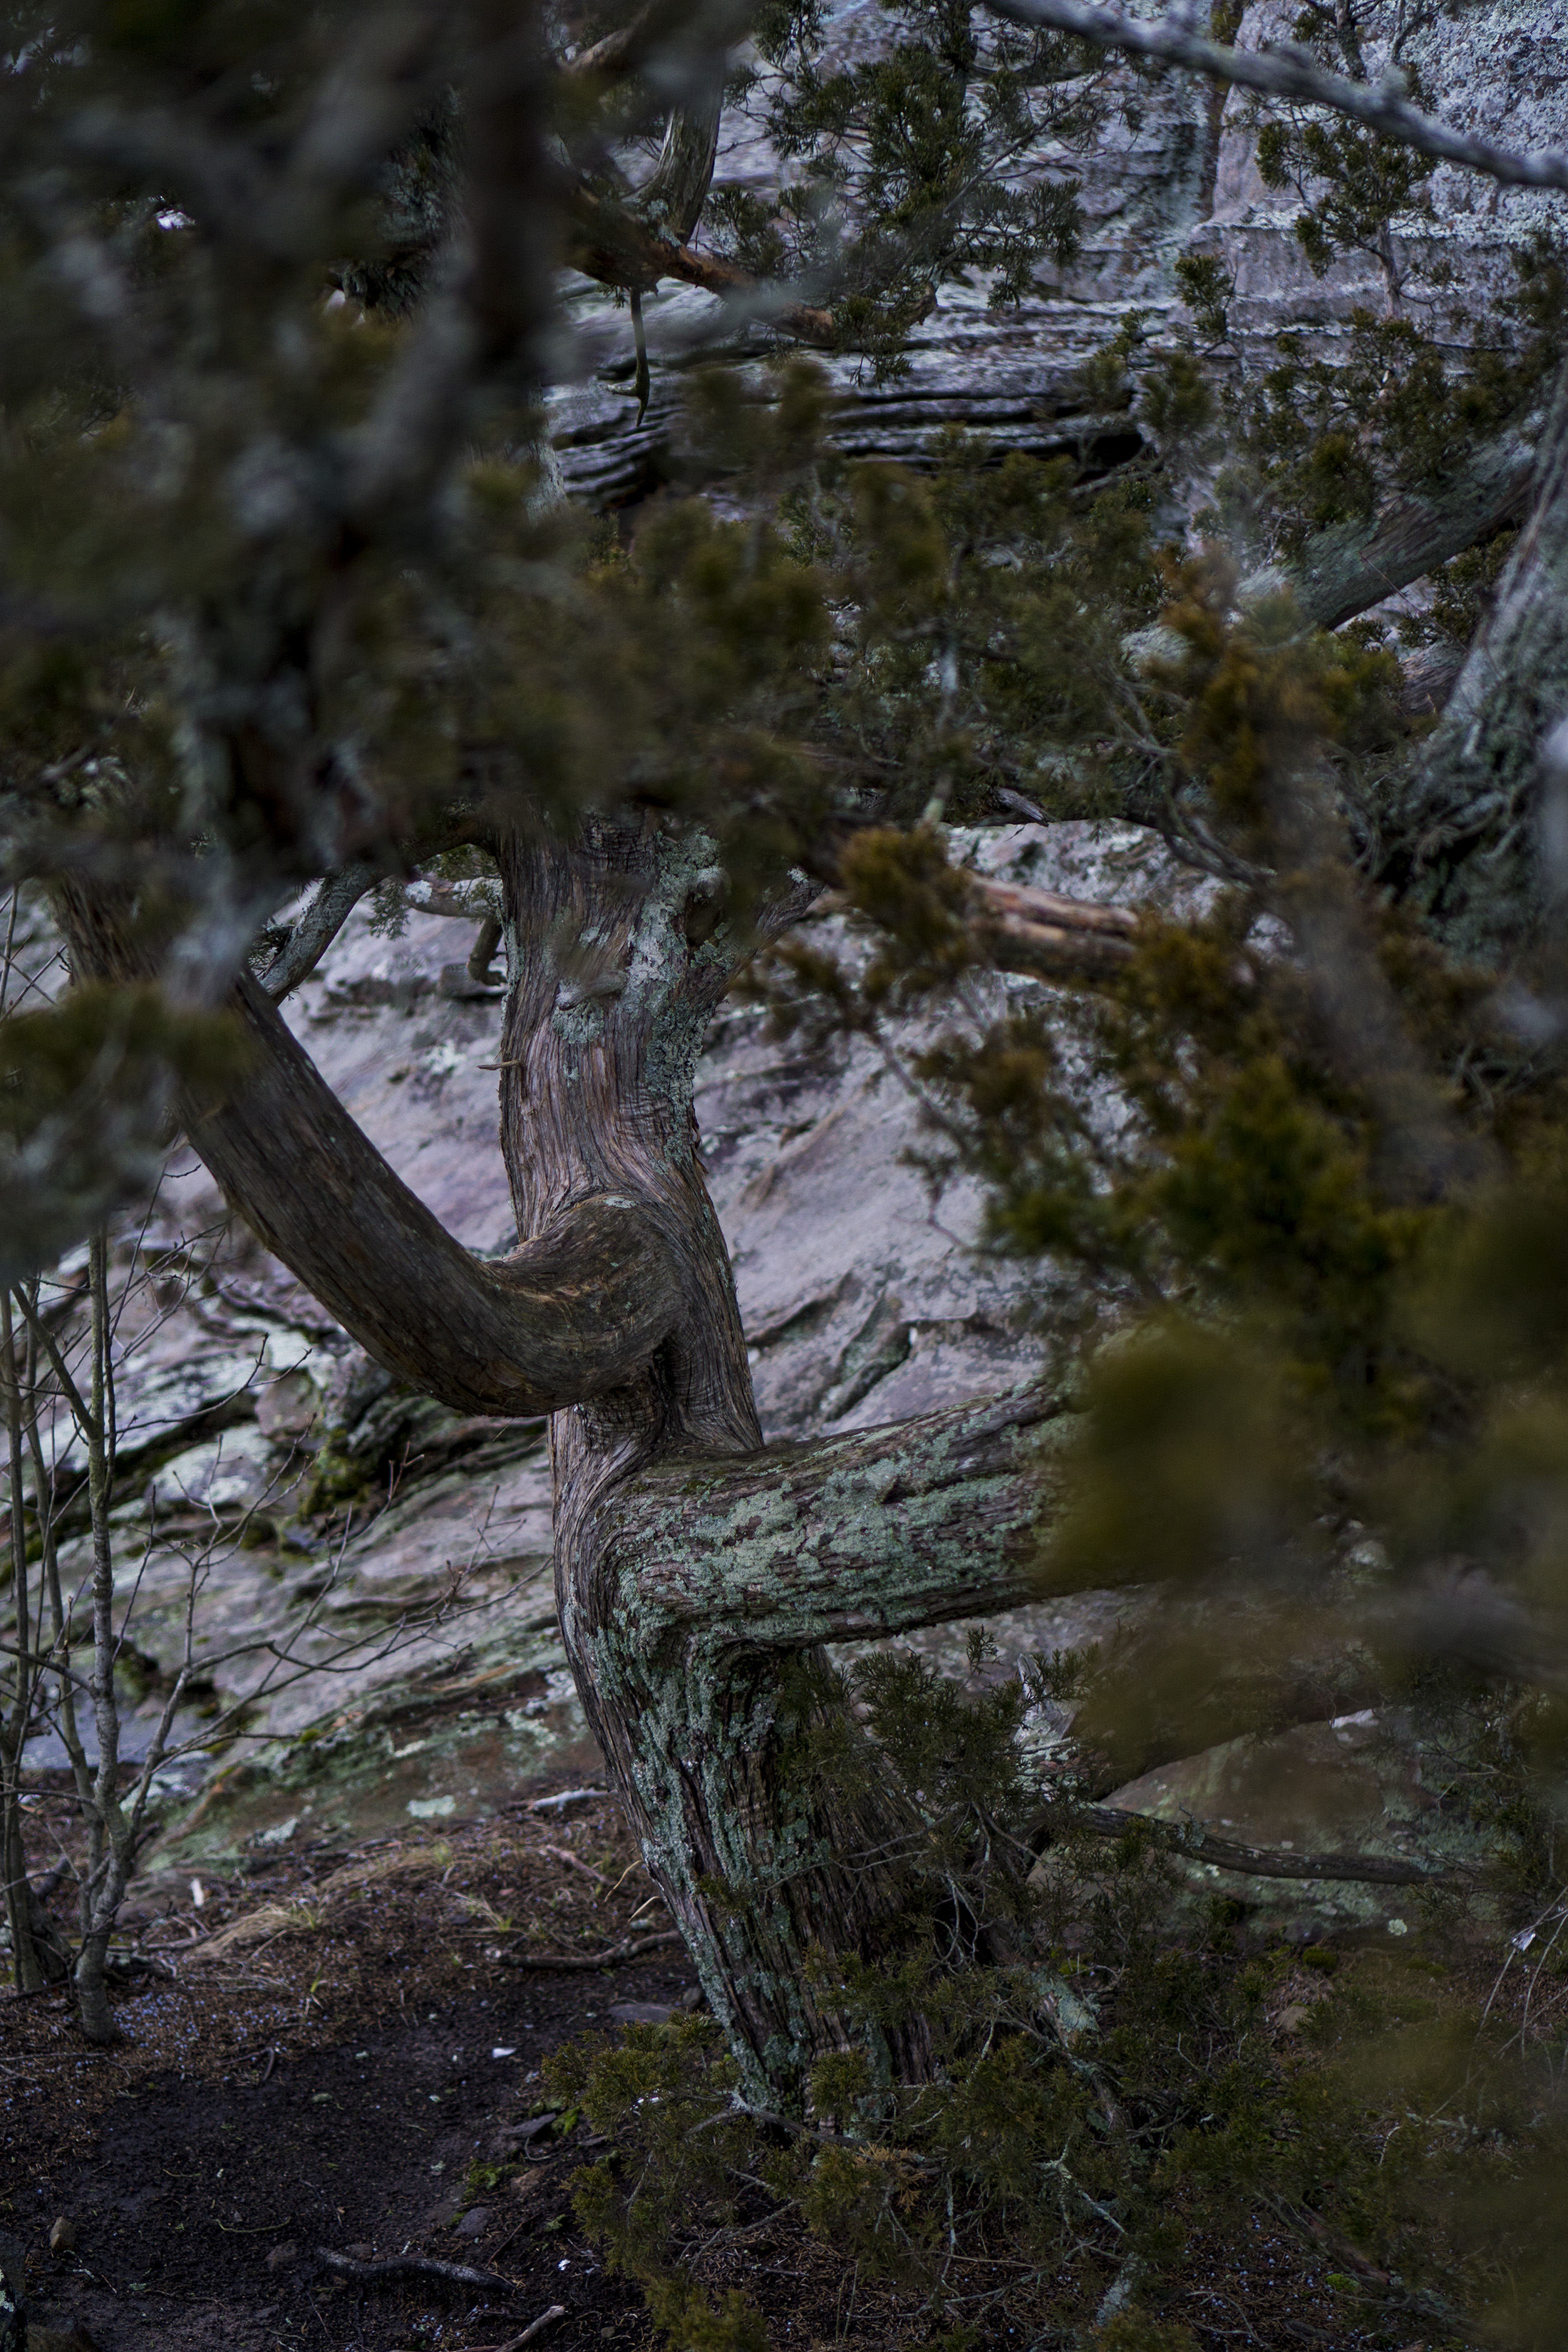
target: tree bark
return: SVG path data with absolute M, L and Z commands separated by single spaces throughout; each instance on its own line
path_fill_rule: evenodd
M 20 1806 L 23 1757 L 31 1723 L 36 1685 L 29 1642 L 29 1576 L 24 1507 L 22 1367 L 18 1364 L 9 1291 L 0 1291 L 0 1386 L 4 1387 L 7 1440 L 8 1528 L 17 1649 L 8 1712 L 0 1712 L 0 1871 L 4 1879 L 5 1917 L 11 1941 L 13 1976 L 17 1991 L 31 1992 L 40 1988 L 45 1979 L 34 1941 Z
M 1480 445 L 1455 465 L 1439 489 L 1411 495 L 1363 522 L 1340 523 L 1311 536 L 1289 562 L 1253 575 L 1242 583 L 1238 594 L 1244 604 L 1288 583 L 1304 617 L 1311 626 L 1333 630 L 1425 575 L 1526 511 L 1536 478 L 1534 435 L 1522 425 Z
M 502 1132 L 521 1234 L 542 1230 L 577 1199 L 613 1188 L 637 1200 L 675 1267 L 683 1308 L 663 1347 L 637 1379 L 552 1421 L 557 1592 L 563 1638 L 587 1714 L 752 2095 L 799 2105 L 812 2059 L 852 2032 L 832 1993 L 835 1957 L 872 1958 L 896 1937 L 903 1894 L 889 1859 L 914 1824 L 894 1791 L 872 1799 L 811 1787 L 799 1773 L 798 1748 L 822 1699 L 816 1644 L 832 1633 L 936 1622 L 1025 1591 L 1036 1507 L 1026 1442 L 1049 1408 L 1030 1398 L 789 1452 L 763 1450 L 727 1251 L 701 1174 L 691 1102 L 698 1051 L 741 950 L 728 925 L 689 920 L 719 885 L 703 843 L 660 829 L 601 826 L 577 858 L 517 839 L 502 849 L 513 983 L 503 1042 Z M 916 2020 L 875 2040 L 872 2055 L 883 2074 L 919 2075 L 928 2060 L 923 2026 Z M 562 972 L 560 940 L 580 941 L 574 976 Z
M 812 1719 L 821 1642 L 892 1634 L 1025 1601 L 1037 1582 L 1038 1520 L 1053 1501 L 1051 1458 L 1068 1423 L 1052 1399 L 1031 1391 L 889 1427 L 731 1458 L 665 1454 L 631 1481 L 598 1486 L 586 1451 L 572 1445 L 574 1472 L 558 1502 L 558 1586 L 563 1634 L 592 1720 L 658 1883 L 742 2070 L 746 2096 L 798 2104 L 813 2056 L 852 2038 L 833 1998 L 834 1959 L 890 1949 L 903 1897 L 890 1859 L 916 1824 L 893 1792 L 848 1800 L 804 1780 L 795 1751 Z M 871 2051 L 882 2069 L 918 2078 L 927 2055 L 919 2021 Z
M 1491 610 L 1475 639 L 1410 788 L 1390 817 L 1389 838 L 1395 846 L 1384 877 L 1408 892 L 1448 946 L 1477 960 L 1500 964 L 1529 940 L 1541 914 L 1538 806 L 1543 740 L 1568 711 L 1568 370 L 1563 370 L 1540 446 L 1532 510 L 1504 570 Z

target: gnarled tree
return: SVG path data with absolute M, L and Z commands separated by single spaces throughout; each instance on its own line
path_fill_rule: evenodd
M 820 1685 L 802 1665 L 825 1641 L 900 1633 L 1007 1605 L 1030 1591 L 1066 1415 L 1038 1390 L 799 1448 L 763 1447 L 726 1250 L 700 1172 L 691 1100 L 702 1032 L 742 963 L 814 898 L 848 826 L 897 803 L 877 762 L 915 766 L 939 811 L 964 755 L 952 709 L 963 662 L 984 668 L 1006 619 L 987 618 L 974 656 L 924 511 L 896 478 L 859 484 L 879 521 L 859 582 L 886 625 L 855 649 L 895 713 L 926 696 L 932 721 L 917 761 L 897 720 L 867 722 L 835 653 L 820 582 L 759 523 L 721 529 L 679 510 L 629 588 L 606 549 L 584 568 L 542 518 L 531 400 L 548 360 L 557 256 L 637 297 L 665 274 L 734 296 L 802 338 L 886 347 L 949 267 L 1017 268 L 1068 225 L 1036 195 L 1004 205 L 973 95 L 983 69 L 1012 94 L 987 117 L 1004 147 L 1038 128 L 1020 94 L 1078 78 L 1085 58 L 1037 41 L 987 52 L 974 26 L 837 94 L 818 128 L 836 153 L 880 106 L 910 134 L 909 170 L 877 160 L 841 314 L 805 215 L 692 252 L 714 153 L 714 81 L 731 32 L 650 7 L 574 58 L 553 55 L 531 15 L 502 5 L 279 13 L 268 54 L 217 10 L 174 29 L 83 3 L 39 32 L 48 72 L 5 90 L 11 322 L 39 315 L 7 361 L 8 481 L 33 482 L 3 607 L 18 730 L 10 781 L 12 870 L 52 882 L 70 935 L 89 1065 L 76 1094 L 47 1096 L 16 1157 L 15 1254 L 69 1220 L 100 1211 L 165 1134 L 171 1097 L 126 1105 L 107 1182 L 79 1106 L 104 1098 L 116 1034 L 91 1009 L 161 1001 L 158 1066 L 180 1074 L 183 1019 L 232 1057 L 227 1077 L 188 1087 L 180 1116 L 235 1209 L 382 1364 L 462 1411 L 552 1417 L 560 1622 L 587 1713 L 754 2099 L 798 2104 L 810 2062 L 849 2031 L 833 1999 L 834 1958 L 876 1956 L 901 1907 L 900 1794 L 836 1796 L 792 1769 Z M 475 1261 L 386 1166 L 326 1087 L 275 1008 L 365 886 L 456 845 L 487 850 L 499 874 L 508 970 L 500 1100 L 519 1244 L 505 1261 Z M 1456 497 L 1300 559 L 1308 608 L 1336 623 L 1467 541 L 1518 501 L 1520 457 L 1505 440 Z M 1257 66 L 1176 29 L 1157 58 L 1331 105 L 1506 179 L 1563 176 L 1442 133 L 1392 96 Z M 983 910 L 997 954 L 1037 970 L 1109 970 L 1127 950 L 1127 922 L 994 892 Z M 1169 752 L 1123 679 L 1095 708 L 1137 771 L 1126 803 L 1202 851 L 1201 811 L 1176 824 L 1157 778 Z M 1021 0 L 997 14 L 1135 50 L 1145 37 L 1119 15 Z M 309 883 L 319 892 L 275 955 L 271 989 L 247 969 L 262 927 Z M 1553 477 L 1499 604 L 1500 630 L 1563 506 Z M 1316 859 L 1331 827 L 1305 762 L 1291 854 Z M 1375 985 L 1359 932 L 1308 893 L 1299 901 Z M 628 178 L 623 142 L 651 127 L 664 142 L 651 179 Z M 374 204 L 419 215 L 361 265 Z M 918 2020 L 879 2053 L 904 2075 L 924 2063 Z M 1066 555 L 1058 627 L 1077 627 L 1086 601 Z M 1051 683 L 1067 728 L 1086 723 L 1077 677 Z M 321 299 L 329 277 L 372 299 L 363 320 Z M 1000 595 L 1011 575 L 983 549 L 974 564 Z M 1119 661 L 1122 614 L 1100 631 Z

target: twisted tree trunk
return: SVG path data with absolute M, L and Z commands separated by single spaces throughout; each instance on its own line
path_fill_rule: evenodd
M 470 1258 L 377 1154 L 254 983 L 238 991 L 247 1053 L 228 1103 L 192 1114 L 188 1129 L 234 1207 L 380 1361 L 462 1410 L 552 1415 L 557 1591 L 563 1634 L 586 1712 L 753 2099 L 798 2106 L 813 2057 L 852 2035 L 834 1999 L 835 1962 L 874 1958 L 898 1937 L 904 1895 L 892 1859 L 915 1825 L 894 1788 L 871 1795 L 815 1786 L 799 1772 L 799 1744 L 822 1700 L 821 1642 L 910 1629 L 1015 1603 L 1028 1594 L 1058 1408 L 1036 1391 L 803 1447 L 763 1449 L 726 1245 L 701 1174 L 693 1106 L 694 1075 L 706 1025 L 753 940 L 721 917 L 724 878 L 702 836 L 631 819 L 594 824 L 571 846 L 518 835 L 498 842 L 510 974 L 501 1052 L 501 1129 L 521 1243 L 499 1265 Z M 118 969 L 113 929 L 80 902 L 67 908 L 77 971 Z M 919 2020 L 871 2040 L 879 2072 L 918 2077 L 928 2060 Z M 770 910 L 781 928 L 816 895 L 805 883 Z
M 804 1664 L 823 1637 L 934 1622 L 1022 1593 L 1035 1505 L 1021 1441 L 1045 1410 L 1037 1399 L 790 1451 L 763 1452 L 728 1255 L 700 1167 L 691 1094 L 703 1031 L 732 973 L 737 943 L 710 913 L 719 878 L 692 838 L 603 828 L 582 858 L 514 841 L 502 848 L 513 982 L 503 1042 L 502 1131 L 521 1235 L 547 1231 L 582 1200 L 613 1194 L 635 1201 L 664 1248 L 681 1302 L 658 1353 L 614 1391 L 559 1412 L 552 1423 L 557 1592 L 563 1637 L 588 1716 L 753 2098 L 798 2103 L 812 2055 L 847 2038 L 831 1995 L 834 1957 L 872 1957 L 893 1931 L 900 1894 L 887 1858 L 910 1827 L 891 1790 L 876 1802 L 805 1787 L 791 1758 L 817 1701 Z M 926 2056 L 918 2021 L 875 2052 L 882 2068 L 918 2075 Z M 565 973 L 550 943 L 564 938 L 590 961 Z
M 1038 1389 L 805 1445 L 763 1447 L 727 1251 L 701 1173 L 692 1102 L 706 1024 L 752 944 L 721 917 L 723 879 L 702 836 L 633 818 L 596 824 L 571 845 L 518 835 L 499 842 L 510 975 L 500 1057 L 502 1135 L 521 1243 L 500 1265 L 469 1257 L 373 1150 L 258 989 L 240 991 L 249 1050 L 228 1104 L 191 1116 L 190 1133 L 237 1210 L 381 1361 L 463 1410 L 552 1415 L 557 1594 L 562 1631 L 584 1706 L 753 2102 L 799 2108 L 814 2057 L 864 2033 L 879 2074 L 918 2079 L 930 2057 L 920 2019 L 879 2034 L 852 2023 L 840 1989 L 852 1963 L 893 1955 L 906 1932 L 898 1855 L 918 1827 L 898 1790 L 872 1774 L 837 1783 L 800 1770 L 802 1743 L 825 1699 L 820 1644 L 900 1633 L 1017 1604 L 1037 1588 L 1042 1522 L 1055 1511 L 1066 1414 Z M 68 906 L 77 970 L 116 968 L 112 930 Z M 1331 1712 L 1343 1679 L 1316 1659 L 1292 1677 L 1292 1712 Z M 781 928 L 815 895 L 805 884 L 770 911 Z

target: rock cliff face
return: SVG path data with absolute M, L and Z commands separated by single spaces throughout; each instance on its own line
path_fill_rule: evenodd
M 1352 256 L 1314 278 L 1293 233 L 1299 205 L 1266 188 L 1257 170 L 1251 101 L 1174 75 L 1141 82 L 1137 129 L 1116 123 L 1091 154 L 1076 157 L 1087 227 L 1081 257 L 1068 272 L 1044 269 L 1016 310 L 990 311 L 984 284 L 947 287 L 912 339 L 907 376 L 879 389 L 850 359 L 826 363 L 843 402 L 834 437 L 846 454 L 919 460 L 944 425 L 986 433 L 1000 446 L 1074 457 L 1091 474 L 1125 461 L 1144 445 L 1148 429 L 1087 399 L 1079 378 L 1083 362 L 1136 308 L 1154 332 L 1177 299 L 1173 264 L 1185 251 L 1216 255 L 1236 282 L 1230 328 L 1240 365 L 1265 364 L 1272 337 L 1293 327 L 1327 354 L 1342 340 L 1353 308 L 1384 309 L 1384 280 L 1373 257 Z M 555 434 L 566 483 L 574 492 L 605 507 L 632 503 L 668 479 L 682 374 L 710 306 L 706 296 L 668 289 L 646 304 L 655 391 L 642 426 L 635 425 L 630 322 L 586 287 L 579 309 L 601 359 L 595 373 L 558 399 Z M 1433 113 L 1516 148 L 1568 144 L 1568 57 L 1556 11 L 1539 0 L 1474 0 L 1474 5 L 1426 12 L 1401 48 Z M 1412 315 L 1442 330 L 1456 291 L 1481 303 L 1513 282 L 1508 250 L 1538 228 L 1564 227 L 1563 200 L 1546 192 L 1513 190 L 1443 165 L 1430 180 L 1431 213 L 1398 224 L 1398 247 L 1412 273 L 1407 302 Z M 778 166 L 758 130 L 755 101 L 727 115 L 715 183 L 762 191 L 778 184 Z M 849 0 L 830 13 L 829 56 L 851 58 L 889 38 L 889 20 L 875 0 Z M 1244 13 L 1237 44 L 1251 48 L 1294 37 L 1295 0 L 1257 0 Z M 1369 71 L 1381 70 L 1402 8 L 1379 0 L 1357 12 Z M 1067 160 L 1044 150 L 1037 163 Z

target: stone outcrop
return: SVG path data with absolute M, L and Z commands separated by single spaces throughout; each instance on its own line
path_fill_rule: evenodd
M 908 373 L 879 387 L 852 357 L 824 362 L 842 401 L 833 438 L 845 454 L 921 461 L 944 426 L 984 433 L 1000 447 L 1075 458 L 1090 478 L 1124 462 L 1150 444 L 1149 427 L 1085 394 L 1082 365 L 1135 309 L 1153 334 L 1180 303 L 1172 265 L 1184 251 L 1215 256 L 1232 279 L 1231 350 L 1243 369 L 1267 364 L 1279 331 L 1301 331 L 1316 355 L 1332 356 L 1357 305 L 1384 311 L 1385 282 L 1374 257 L 1352 254 L 1315 278 L 1294 235 L 1299 202 L 1266 187 L 1256 168 L 1253 101 L 1174 75 L 1132 80 L 1126 68 L 1112 68 L 1115 83 L 1137 101 L 1136 127 L 1115 118 L 1087 155 L 1044 149 L 1024 170 L 1068 165 L 1079 173 L 1086 227 L 1081 256 L 1068 270 L 1045 266 L 1017 309 L 992 311 L 985 283 L 945 287 L 910 341 Z M 554 435 L 567 488 L 596 505 L 621 508 L 686 475 L 676 454 L 682 375 L 714 331 L 710 298 L 668 286 L 644 303 L 654 381 L 647 416 L 637 424 L 630 322 L 585 282 L 576 298 L 586 378 L 556 397 Z M 1513 147 L 1568 144 L 1568 60 L 1554 14 L 1539 0 L 1483 0 L 1459 13 L 1433 12 L 1404 47 L 1433 113 Z M 1444 164 L 1429 182 L 1431 210 L 1396 225 L 1410 316 L 1446 335 L 1456 292 L 1480 307 L 1513 286 L 1510 252 L 1537 229 L 1562 231 L 1563 200 L 1548 192 L 1509 189 Z M 762 87 L 751 105 L 727 113 L 714 184 L 761 193 L 779 184 L 779 168 L 755 121 Z M 830 13 L 829 58 L 855 58 L 890 36 L 878 0 L 847 0 Z M 1246 48 L 1293 37 L 1293 0 L 1254 0 L 1236 38 Z M 1369 70 L 1384 65 L 1393 9 L 1372 7 L 1362 30 Z

